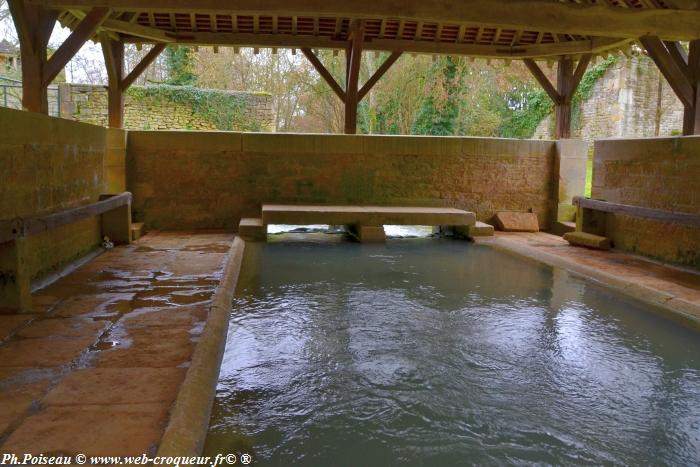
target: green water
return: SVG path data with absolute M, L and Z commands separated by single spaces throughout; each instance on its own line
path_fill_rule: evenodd
M 244 266 L 231 317 L 229 335 L 205 451 L 209 453 L 251 453 L 255 465 L 320 466 L 600 464 L 639 465 L 699 465 L 700 459 L 700 336 L 639 303 L 567 273 L 472 243 L 435 239 L 391 240 L 384 247 L 351 243 L 282 241 L 265 244 L 247 244 Z

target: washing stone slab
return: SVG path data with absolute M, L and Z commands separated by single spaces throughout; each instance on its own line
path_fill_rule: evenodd
M 262 219 L 264 225 L 274 224 L 305 225 L 317 224 L 378 226 L 385 225 L 423 225 L 436 226 L 440 225 L 463 226 L 475 225 L 476 219 L 474 213 L 454 208 L 416 207 L 358 206 L 288 205 L 266 204 L 262 208 Z

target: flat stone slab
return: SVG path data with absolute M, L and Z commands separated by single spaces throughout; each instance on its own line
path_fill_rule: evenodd
M 375 226 L 388 225 L 426 225 L 430 226 L 445 225 L 473 225 L 476 221 L 475 213 L 453 208 L 413 207 L 361 206 L 288 205 L 281 205 L 265 204 L 262 208 L 262 220 L 264 225 L 275 224 L 305 225 L 318 224 L 329 224 L 338 225 L 349 224 Z
M 134 404 L 153 403 L 171 403 L 177 395 L 177 389 L 184 378 L 186 369 L 173 367 L 169 368 L 91 368 L 74 371 L 61 381 L 59 385 L 51 390 L 41 403 L 51 406 Z
M 156 450 L 167 425 L 170 410 L 180 391 L 198 340 L 210 312 L 213 294 L 223 273 L 234 235 L 220 232 L 151 232 L 132 244 L 111 249 L 36 293 L 32 297 L 41 313 L 29 315 L 0 315 L 0 453 L 54 453 L 106 455 L 139 455 Z
M 580 246 L 597 249 L 606 250 L 610 249 L 611 244 L 609 239 L 605 237 L 583 232 L 568 232 L 562 236 L 569 244 L 576 246 Z
M 170 403 L 145 403 L 141 404 L 72 406 L 68 407 L 50 407 L 27 418 L 9 437 L 3 444 L 1 449 L 2 453 L 13 453 L 21 456 L 28 453 L 36 455 L 40 454 L 61 453 L 72 456 L 80 453 L 89 456 L 140 456 L 148 452 L 159 442 L 170 407 Z
M 503 211 L 501 212 L 497 212 L 495 218 L 498 229 L 507 232 L 536 232 L 540 231 L 537 216 L 533 213 L 529 212 L 507 211 Z

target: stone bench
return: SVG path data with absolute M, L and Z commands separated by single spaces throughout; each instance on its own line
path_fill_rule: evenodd
M 476 221 L 474 213 L 452 208 L 370 206 L 336 206 L 314 205 L 287 205 L 265 204 L 262 208 L 262 217 L 258 219 L 247 218 L 240 221 L 239 235 L 251 239 L 261 239 L 266 232 L 267 225 L 274 224 L 305 225 L 319 224 L 342 225 L 348 226 L 348 230 L 363 242 L 381 241 L 385 239 L 383 225 L 413 225 L 470 227 L 475 225 Z

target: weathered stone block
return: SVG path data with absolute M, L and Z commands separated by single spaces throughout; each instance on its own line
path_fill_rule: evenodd
M 245 240 L 250 241 L 265 241 L 267 234 L 267 227 L 263 223 L 262 218 L 242 218 L 239 224 L 238 231 L 238 235 Z
M 568 232 L 563 235 L 564 240 L 575 246 L 582 246 L 590 248 L 606 250 L 610 249 L 610 241 L 608 238 L 583 232 Z
M 535 232 L 539 231 L 539 225 L 537 216 L 531 212 L 503 211 L 501 212 L 497 212 L 495 218 L 497 226 L 501 231 L 512 232 Z

